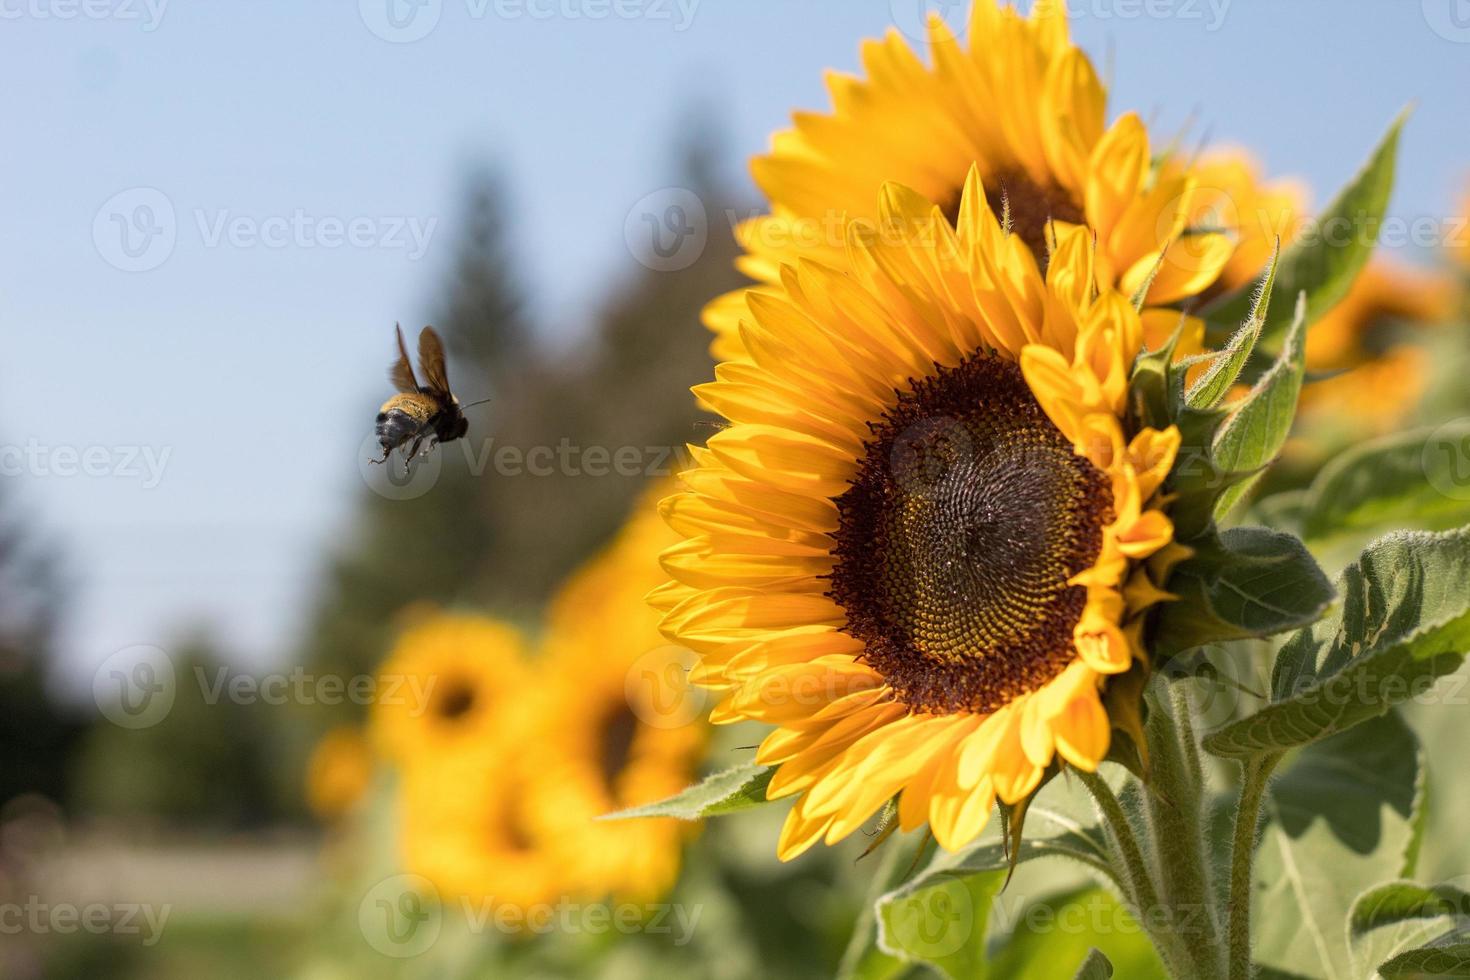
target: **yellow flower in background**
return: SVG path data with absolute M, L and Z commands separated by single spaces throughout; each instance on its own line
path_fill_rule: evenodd
M 530 684 L 526 639 L 514 626 L 474 614 L 434 612 L 420 615 L 404 631 L 381 669 L 372 720 L 375 745 L 396 765 L 398 837 L 403 870 L 429 878 L 444 897 L 461 897 L 523 907 L 555 898 L 567 881 L 532 834 L 525 820 L 526 769 L 525 754 L 530 735 L 527 695 Z
M 651 499 L 640 507 L 607 550 L 585 564 L 561 589 L 550 610 L 534 687 L 538 694 L 532 756 L 531 818 L 538 835 L 572 872 L 579 891 L 592 895 L 614 894 L 629 900 L 652 901 L 668 891 L 678 875 L 682 847 L 696 825 L 672 819 L 600 821 L 599 816 L 673 796 L 695 781 L 706 739 L 702 691 L 690 688 L 687 671 L 691 657 L 664 641 L 658 629 L 658 615 L 643 598 L 666 578 L 659 566 L 659 552 L 678 539 L 662 522 Z
M 1189 219 L 1190 227 L 1219 229 L 1229 233 L 1236 247 L 1220 274 L 1215 290 L 1227 292 L 1252 284 L 1263 275 L 1279 238 L 1283 248 L 1299 234 L 1303 226 L 1310 193 L 1302 183 L 1287 179 L 1266 183 L 1255 160 L 1244 149 L 1222 148 L 1206 154 L 1193 168 L 1196 181 Z
M 954 219 L 967 173 L 975 166 L 1016 236 L 1043 264 L 1051 243 L 1046 224 L 1055 220 L 1059 235 L 1083 223 L 1096 233 L 1093 273 L 1099 284 L 1132 295 L 1153 277 L 1148 303 L 1162 306 L 1199 294 L 1214 282 L 1231 258 L 1233 243 L 1226 234 L 1187 232 L 1198 175 L 1180 161 L 1161 168 L 1154 158 L 1163 154 L 1134 112 L 1106 124 L 1106 93 L 1086 55 L 1070 42 L 1063 2 L 1037 0 L 1028 17 L 993 0 L 974 0 L 963 45 L 937 15 L 931 16 L 929 64 L 916 55 L 896 31 L 862 46 L 865 78 L 829 73 L 833 111 L 797 113 L 793 128 L 775 135 L 771 152 L 753 161 L 754 178 L 771 203 L 771 215 L 745 222 L 737 232 L 747 252 L 741 270 L 771 289 L 780 282 L 780 267 L 804 256 L 839 267 L 845 256 L 845 222 L 877 219 L 873 205 L 887 180 L 909 186 Z M 716 333 L 715 357 L 729 361 L 741 355 L 738 325 L 746 307 L 737 291 L 710 303 L 704 320 Z
M 1320 422 L 1362 434 L 1383 434 L 1397 429 L 1416 406 L 1428 385 L 1429 355 L 1411 330 L 1444 321 L 1450 316 L 1454 299 L 1453 284 L 1442 274 L 1409 268 L 1384 259 L 1374 259 L 1365 267 L 1343 299 L 1315 323 L 1307 333 L 1306 356 L 1308 371 L 1329 375 L 1302 388 L 1300 417 L 1305 424 Z
M 402 770 L 398 797 L 399 845 L 403 871 L 428 878 L 445 899 L 461 898 L 494 904 L 492 908 L 511 907 L 523 910 L 541 903 L 552 902 L 565 893 L 568 873 L 551 859 L 543 842 L 536 839 L 526 818 L 526 776 L 523 752 L 528 729 L 514 727 L 500 732 L 500 745 L 466 746 L 450 754 L 421 760 Z M 501 919 L 508 923 L 526 922 L 524 916 Z
M 848 225 L 849 260 L 839 269 L 808 261 L 784 270 L 781 287 L 752 294 L 743 333 L 749 360 L 723 363 L 697 394 L 733 423 L 712 437 L 661 511 L 684 539 L 663 560 L 674 581 L 654 594 L 667 635 L 701 655 L 700 679 L 724 693 L 712 720 L 757 719 L 777 726 L 759 748 L 758 761 L 780 766 L 768 788 L 771 798 L 797 795 L 778 848 L 783 859 L 850 835 L 896 794 L 904 830 L 928 823 L 944 848 L 956 849 L 979 834 L 996 799 L 1016 803 L 1032 793 L 1055 761 L 1094 771 L 1109 749 L 1110 721 L 1099 696 L 1105 683 L 1140 659 L 1139 615 L 1164 597 L 1143 565 L 1166 566 L 1179 552 L 1157 494 L 1179 448 L 1178 430 L 1128 432 L 1123 421 L 1130 367 L 1142 344 L 1142 321 L 1125 295 L 1095 291 L 1093 236 L 1083 227 L 1062 224 L 1044 278 L 1028 242 L 1008 234 L 973 169 L 957 205 L 889 183 L 873 211 L 884 226 L 907 229 L 904 241 Z M 982 37 L 1001 30 L 1046 52 L 1062 45 L 1059 21 L 991 20 L 988 4 L 979 5 Z
M 326 733 L 313 749 L 307 764 L 306 794 L 307 802 L 313 813 L 323 820 L 335 820 L 350 811 L 364 796 L 373 776 L 374 761 L 371 749 L 362 731 L 355 726 L 341 726 Z
M 1451 235 L 1446 245 L 1446 250 L 1454 261 L 1470 271 L 1470 187 L 1461 198 L 1456 222 L 1452 222 L 1452 228 L 1458 228 L 1457 233 Z
M 387 758 L 403 765 L 485 744 L 506 744 L 504 727 L 507 705 L 522 697 L 526 688 L 526 643 L 518 630 L 503 622 L 472 614 L 432 613 L 421 616 L 405 630 L 379 672 L 371 722 L 375 746 Z

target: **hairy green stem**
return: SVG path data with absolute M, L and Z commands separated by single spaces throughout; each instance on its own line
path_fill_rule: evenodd
M 1225 969 L 1220 917 L 1211 881 L 1204 832 L 1205 817 L 1202 804 L 1206 796 L 1187 694 L 1178 684 L 1171 686 L 1168 706 L 1156 703 L 1149 724 L 1151 786 L 1147 794 L 1145 812 L 1161 870 L 1162 897 L 1171 928 L 1185 939 L 1197 977 L 1206 978 L 1223 977 Z
M 1102 777 L 1095 773 L 1081 772 L 1081 782 L 1097 803 L 1110 841 L 1123 865 L 1121 877 L 1124 885 L 1125 899 L 1152 940 L 1171 975 L 1178 977 L 1191 976 L 1192 958 L 1180 935 L 1169 929 L 1161 929 L 1155 912 L 1159 907 L 1159 897 L 1154 877 L 1127 813 L 1118 797 Z
M 1252 974 L 1250 917 L 1253 861 L 1263 802 L 1270 776 L 1280 758 L 1279 754 L 1270 754 L 1245 764 L 1234 826 L 1231 860 L 1228 913 L 1229 917 L 1228 932 L 1229 980 L 1249 980 Z

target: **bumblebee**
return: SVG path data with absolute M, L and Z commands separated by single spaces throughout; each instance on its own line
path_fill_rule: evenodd
M 382 405 L 376 418 L 376 434 L 383 451 L 383 456 L 370 462 L 385 463 L 394 450 L 405 446 L 404 471 L 407 476 L 411 459 L 430 451 L 435 445 L 455 440 L 466 435 L 468 424 L 458 399 L 452 394 L 447 377 L 443 345 L 433 327 L 425 327 L 420 333 L 418 345 L 419 369 L 425 383 L 420 384 L 413 371 L 400 327 L 395 326 L 398 356 L 389 369 L 389 378 L 399 393 Z

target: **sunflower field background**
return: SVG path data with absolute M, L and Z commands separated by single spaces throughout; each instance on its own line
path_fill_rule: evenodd
M 336 30 L 328 14 L 36 0 L 2 9 L 7 81 L 49 80 L 13 123 L 15 237 L 0 300 L 16 361 L 0 367 L 0 978 L 394 978 L 584 977 L 1327 978 L 1470 976 L 1470 778 L 1470 129 L 1470 18 L 1455 0 L 1359 7 L 1224 0 L 987 0 L 715 7 L 717 0 L 466 4 L 363 0 Z M 372 466 L 393 323 L 439 331 L 469 435 Z M 429 164 L 396 126 L 450 118 L 463 144 L 442 221 L 394 209 Z M 1272 58 L 1325 23 L 1326 55 Z M 249 54 L 279 42 L 269 17 L 298 26 L 272 61 Z M 660 139 L 629 130 L 656 103 Z M 1270 164 L 1313 159 L 1309 177 Z

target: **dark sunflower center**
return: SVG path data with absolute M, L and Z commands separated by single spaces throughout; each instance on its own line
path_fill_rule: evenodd
M 600 727 L 601 735 L 600 741 L 602 774 L 609 791 L 613 789 L 617 777 L 626 766 L 637 730 L 637 718 L 627 705 L 621 703 L 603 721 Z
M 476 693 L 474 687 L 463 679 L 451 678 L 446 680 L 435 703 L 435 712 L 445 720 L 452 721 L 460 719 L 474 708 L 476 700 Z
M 840 518 L 830 594 L 847 612 L 847 630 L 866 644 L 864 658 L 908 704 L 925 711 L 987 713 L 1054 678 L 1073 659 L 1072 633 L 1086 603 L 1086 588 L 1067 583 L 1095 562 L 1113 502 L 1107 476 L 1074 451 L 1039 406 L 1016 365 L 989 354 L 977 354 L 914 385 L 873 429 L 853 486 L 837 500 Z
M 983 181 L 997 214 L 1008 208 L 1011 232 L 1020 238 L 1044 268 L 1049 252 L 1048 221 L 1054 220 L 1077 224 L 1084 223 L 1083 211 L 1066 190 L 1054 185 L 1039 185 L 1021 170 L 1001 171 Z M 943 210 L 952 223 L 956 221 L 962 195 L 957 191 Z

